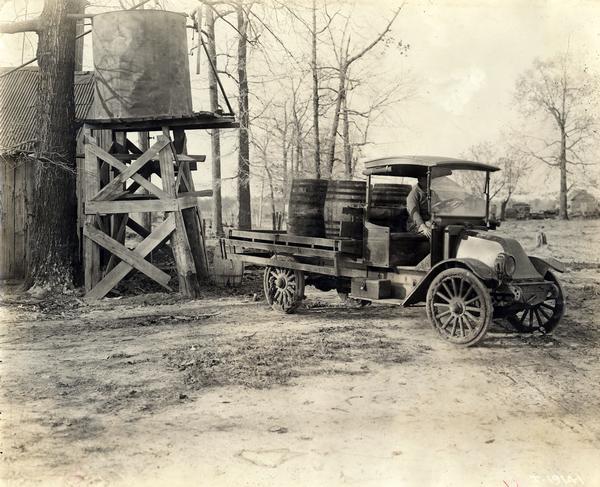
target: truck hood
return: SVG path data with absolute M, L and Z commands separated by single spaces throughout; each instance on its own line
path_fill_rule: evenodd
M 533 265 L 518 241 L 514 239 L 502 236 L 489 232 L 467 231 L 460 240 L 457 251 L 456 258 L 471 258 L 479 260 L 493 269 L 495 260 L 498 254 L 503 252 L 512 255 L 516 261 L 516 269 L 512 277 L 514 280 L 529 279 L 544 279 Z

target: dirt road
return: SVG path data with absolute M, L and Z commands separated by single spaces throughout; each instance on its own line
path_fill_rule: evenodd
M 35 298 L 5 298 L 0 322 L 1 452 L 0 480 L 6 485 L 77 485 L 336 486 L 504 486 L 600 485 L 599 357 L 600 353 L 600 282 L 597 267 L 574 265 L 564 277 L 570 309 L 554 336 L 522 336 L 497 326 L 481 346 L 465 350 L 442 343 L 428 325 L 423 308 L 402 309 L 386 305 L 354 310 L 341 304 L 333 293 L 308 292 L 307 306 L 291 318 L 274 312 L 252 298 L 253 282 L 237 296 L 188 301 L 166 294 L 104 300 L 92 306 L 82 304 L 74 296 Z

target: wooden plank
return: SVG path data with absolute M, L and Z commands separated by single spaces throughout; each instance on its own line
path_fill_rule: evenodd
M 295 244 L 301 244 L 307 246 L 316 246 L 330 248 L 337 250 L 339 240 L 314 237 L 308 237 L 292 235 L 282 233 L 266 232 L 242 231 L 244 230 L 231 229 L 229 232 L 231 238 L 238 237 L 252 239 L 257 239 L 265 241 L 282 242 L 287 242 Z
M 121 172 L 109 185 L 107 185 L 92 199 L 97 200 L 105 200 L 116 199 L 123 191 L 121 186 L 129 177 L 120 183 L 115 183 L 123 174 L 127 174 L 131 166 L 127 166 L 118 160 L 115 155 L 108 153 L 96 146 L 92 146 L 91 151 L 95 153 L 98 157 L 114 168 Z M 136 183 L 143 187 L 149 192 L 162 199 L 168 199 L 168 195 L 163 190 L 159 188 L 137 172 L 131 175 L 131 179 Z M 113 184 L 118 186 L 118 190 L 115 188 L 107 190 Z
M 163 286 L 170 290 L 167 284 L 170 280 L 170 276 L 153 265 L 138 254 L 128 249 L 116 240 L 110 237 L 92 226 L 84 226 L 84 234 L 128 264 L 143 273 Z
M 97 156 L 90 149 L 91 146 L 97 144 L 96 139 L 90 136 L 88 128 L 84 127 L 85 147 L 84 174 L 85 200 L 87 205 L 90 200 L 98 191 L 100 187 L 100 177 Z M 84 238 L 84 279 L 86 292 L 91 291 L 100 279 L 100 249 L 97 244 L 88 238 Z M 95 216 L 91 214 L 86 214 L 85 223 L 90 226 L 94 225 L 95 220 Z
M 155 228 L 152 234 L 145 239 L 137 246 L 133 252 L 141 258 L 144 258 L 168 238 L 175 228 L 174 217 L 175 216 L 171 215 Z M 91 290 L 84 296 L 88 299 L 101 299 L 132 270 L 132 266 L 126 262 L 122 261 L 111 271 Z
M 179 288 L 181 294 L 191 297 L 198 297 L 200 294 L 199 284 L 194 259 L 191 251 L 189 242 L 183 217 L 180 211 L 173 211 L 172 214 L 175 220 L 175 230 L 171 238 L 171 244 L 176 264 L 179 281 Z M 176 198 L 176 193 L 174 171 L 172 161 L 173 155 L 170 142 L 159 153 L 159 158 L 161 170 L 161 178 L 163 182 L 163 188 L 172 198 Z M 163 133 L 169 135 L 168 127 L 163 127 Z M 164 134 L 161 139 L 170 140 Z
M 12 166 L 13 161 L 10 158 L 7 162 L 0 161 L 0 196 L 1 200 L 0 213 L 0 278 L 5 279 L 9 279 L 14 278 L 12 264 L 14 258 L 14 170 Z
M 196 198 L 207 197 L 212 197 L 213 193 L 212 189 L 207 189 L 203 190 L 193 191 L 182 192 L 177 195 L 179 197 L 184 197 L 188 196 Z
M 198 205 L 197 197 L 193 196 L 181 196 L 177 198 L 178 206 L 178 208 L 181 210 L 190 208 L 195 207 Z
M 122 184 L 124 183 L 135 174 L 162 149 L 170 143 L 169 139 L 163 136 L 159 136 L 157 142 L 147 151 L 117 176 L 94 197 L 96 199 L 110 199 L 112 194 L 120 193 Z M 92 149 L 97 153 L 102 153 L 111 156 L 97 146 Z M 112 162 L 120 162 L 113 158 L 112 158 Z
M 299 247 L 291 245 L 269 243 L 252 241 L 252 242 L 231 239 L 227 239 L 227 243 L 234 246 L 238 249 L 250 250 L 254 249 L 261 250 L 267 250 L 279 254 L 289 254 L 320 257 L 329 258 L 333 259 L 340 252 L 332 250 L 314 249 L 303 247 Z
M 127 226 L 139 235 L 144 238 L 145 238 L 150 235 L 151 232 L 143 226 L 141 225 L 131 218 L 128 218 L 126 224 Z
M 135 160 L 141 156 L 142 152 L 136 152 L 129 147 L 135 147 L 135 149 L 139 150 L 135 145 L 128 140 L 128 148 L 133 153 L 125 154 L 111 154 L 120 161 L 130 161 Z M 191 163 L 196 162 L 203 162 L 207 159 L 205 155 L 196 155 L 178 154 L 178 161 Z M 152 159 L 152 162 L 159 161 L 156 159 Z
M 114 217 L 113 226 L 112 233 L 113 231 L 112 237 L 119 243 L 124 246 L 125 242 L 126 230 L 126 224 L 129 219 L 129 214 L 115 214 Z M 110 255 L 104 274 L 108 273 L 108 272 L 114 268 L 118 262 L 118 257 L 114 253 Z
M 189 209 L 182 211 L 182 213 L 187 230 L 191 249 L 198 276 L 208 278 L 208 258 L 205 245 L 204 230 L 201 221 L 201 215 L 197 196 L 193 196 L 192 199 L 195 204 Z M 195 195 L 196 193 L 191 172 L 187 163 L 181 166 L 181 173 L 185 175 L 183 189 L 189 192 L 180 194 L 179 196 Z
M 106 214 L 129 213 L 155 212 L 158 211 L 177 211 L 179 207 L 176 199 L 170 200 L 152 200 L 104 201 L 88 201 L 85 205 L 85 210 L 86 214 Z
M 175 118 L 171 116 L 151 117 L 139 117 L 135 119 L 87 119 L 85 122 L 95 129 L 110 128 L 133 132 L 140 131 L 160 131 L 165 124 L 172 128 L 191 129 L 215 129 L 238 128 L 239 124 L 235 120 L 234 116 L 230 115 L 220 115 L 213 112 L 196 112 L 193 116 L 189 117 Z
M 23 161 L 16 166 L 14 170 L 14 260 L 13 273 L 15 278 L 21 278 L 25 277 L 26 265 L 26 201 L 26 162 Z
M 341 266 L 337 275 L 333 266 L 326 266 L 311 264 L 307 264 L 294 261 L 272 259 L 269 257 L 262 257 L 232 253 L 231 256 L 228 252 L 228 258 L 241 260 L 244 262 L 266 266 L 272 266 L 299 270 L 316 274 L 345 277 L 367 277 L 367 273 L 366 269 L 358 269 L 348 268 Z

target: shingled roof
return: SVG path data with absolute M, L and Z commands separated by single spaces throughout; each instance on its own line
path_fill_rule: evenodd
M 26 151 L 34 151 L 34 142 L 37 138 L 36 134 L 37 102 L 37 93 L 39 74 L 37 67 L 27 67 L 13 72 L 6 76 L 0 78 L 0 153 L 16 149 Z M 76 119 L 80 120 L 86 118 L 92 104 L 94 87 L 93 82 L 93 72 L 76 73 L 74 86 L 76 110 Z M 13 68 L 0 68 L 0 74 L 8 71 Z

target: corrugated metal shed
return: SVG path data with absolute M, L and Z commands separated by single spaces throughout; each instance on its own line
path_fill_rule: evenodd
M 18 149 L 26 151 L 33 151 L 36 134 L 38 71 L 37 67 L 27 67 L 0 78 L 0 153 L 12 149 Z M 76 119 L 80 120 L 86 118 L 92 105 L 94 88 L 92 72 L 83 72 L 75 74 L 75 83 L 74 87 L 76 108 Z M 13 68 L 0 68 L 0 74 L 7 71 Z

